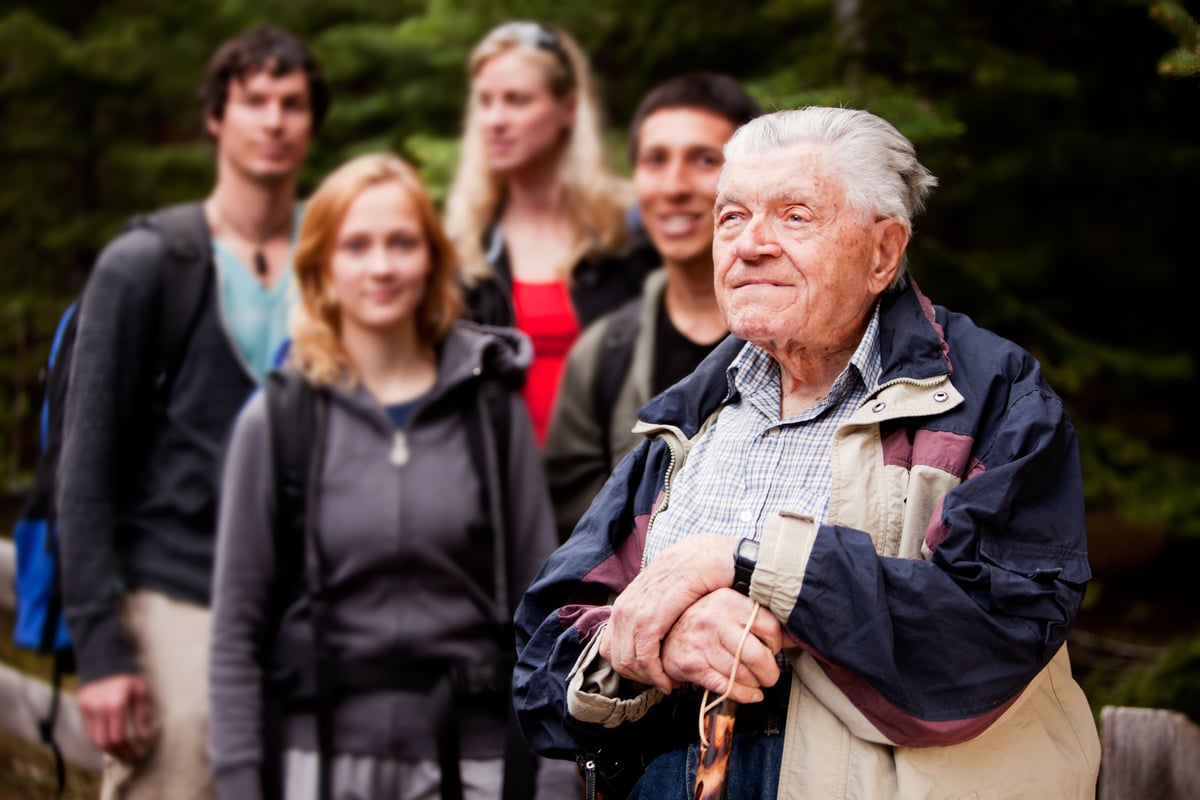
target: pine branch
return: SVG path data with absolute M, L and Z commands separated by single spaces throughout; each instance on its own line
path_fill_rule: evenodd
M 1150 5 L 1149 15 L 1179 40 L 1179 47 L 1161 59 L 1158 64 L 1158 74 L 1169 77 L 1185 77 L 1200 74 L 1200 26 L 1179 3 L 1171 2 L 1160 2 Z

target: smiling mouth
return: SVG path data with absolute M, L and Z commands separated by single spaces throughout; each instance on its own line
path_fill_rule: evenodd
M 752 280 L 741 281 L 732 285 L 734 289 L 748 288 L 757 286 L 778 287 L 783 286 L 780 283 L 765 279 L 756 279 Z
M 659 227 L 663 234 L 670 236 L 676 236 L 690 234 L 696 229 L 702 215 L 680 213 L 663 216 L 659 218 Z

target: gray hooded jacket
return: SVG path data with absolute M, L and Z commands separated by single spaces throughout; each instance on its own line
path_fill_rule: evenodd
M 429 662 L 497 661 L 513 653 L 509 622 L 518 599 L 557 542 L 543 472 L 527 411 L 515 389 L 510 396 L 508 442 L 489 442 L 488 481 L 508 488 L 507 520 L 486 519 L 479 471 L 471 456 L 464 413 L 479 400 L 477 388 L 487 376 L 507 378 L 516 386 L 533 353 L 527 339 L 517 331 L 458 323 L 439 349 L 436 386 L 419 402 L 402 430 L 396 429 L 383 406 L 363 388 L 332 391 L 317 520 L 332 606 L 326 639 L 335 659 L 405 667 Z M 276 561 L 273 538 L 275 487 L 265 395 L 260 392 L 249 402 L 236 423 L 226 465 L 219 522 L 213 608 L 210 759 L 223 797 L 257 797 L 262 754 L 262 663 L 259 646 L 268 615 L 270 581 Z M 340 699 L 333 713 L 334 751 L 406 758 L 436 758 L 435 736 L 426 692 L 387 690 L 358 693 Z M 460 720 L 462 757 L 499 757 L 504 751 L 506 708 L 494 705 L 470 708 Z M 498 524 L 508 531 L 503 568 L 471 560 L 470 531 Z M 316 749 L 313 714 L 290 716 L 286 732 L 286 746 Z M 309 635 L 307 601 L 300 597 L 283 613 L 281 638 Z M 495 580 L 506 582 L 507 607 L 498 610 L 494 594 Z

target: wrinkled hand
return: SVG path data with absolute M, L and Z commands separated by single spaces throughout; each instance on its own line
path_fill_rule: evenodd
M 85 684 L 77 690 L 77 701 L 87 735 L 99 748 L 120 761 L 129 762 L 137 760 L 144 751 L 149 740 L 148 711 L 148 698 L 144 680 L 141 675 L 134 673 L 115 675 Z
M 667 675 L 676 682 L 693 682 L 719 695 L 725 692 L 743 630 L 755 603 L 729 587 L 707 594 L 686 610 L 663 641 L 662 660 Z M 743 648 L 730 697 L 740 703 L 760 702 L 764 697 L 758 687 L 775 685 L 779 678 L 779 669 L 774 657 L 782 648 L 783 630 L 777 618 L 766 609 L 759 609 Z
M 614 602 L 611 617 L 602 634 L 600 653 L 621 676 L 643 684 L 655 686 L 668 693 L 678 685 L 664 670 L 661 657 L 662 641 L 684 612 L 698 600 L 714 590 L 731 586 L 733 578 L 733 552 L 737 539 L 716 534 L 695 534 L 667 548 L 636 577 Z

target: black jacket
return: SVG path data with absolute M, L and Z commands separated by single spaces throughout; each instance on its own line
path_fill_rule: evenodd
M 633 230 L 630 243 L 622 254 L 584 257 L 573 268 L 569 285 L 571 301 L 582 329 L 600 316 L 619 307 L 629 300 L 639 296 L 644 277 L 660 264 L 660 257 L 640 225 Z M 485 251 L 493 270 L 491 278 L 466 289 L 464 293 L 468 317 L 478 323 L 512 327 L 516 324 L 512 293 L 512 274 L 508 255 L 501 239 L 493 227 L 485 237 Z
M 126 589 L 150 589 L 192 603 L 208 606 L 214 549 L 219 471 L 225 442 L 236 414 L 256 384 L 236 355 L 222 324 L 212 281 L 162 414 L 152 413 L 146 391 L 159 329 L 159 287 L 167 251 L 162 236 L 144 228 L 118 236 L 100 255 L 83 296 L 67 397 L 59 499 L 65 613 L 75 644 L 81 682 L 138 669 L 119 621 L 120 597 Z

